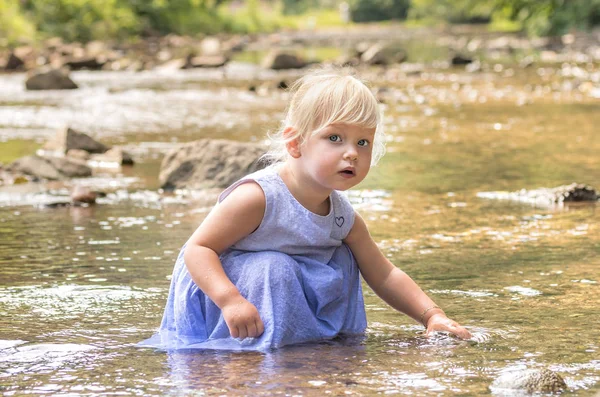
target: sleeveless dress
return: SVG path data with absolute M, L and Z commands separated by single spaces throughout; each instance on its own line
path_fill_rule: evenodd
M 293 196 L 275 169 L 270 167 L 246 176 L 229 187 L 221 194 L 218 201 L 223 201 L 238 185 L 254 181 L 262 188 L 267 201 L 263 220 L 257 229 L 222 253 L 220 259 L 226 274 L 244 297 L 256 306 L 264 325 L 264 333 L 256 338 L 237 339 L 231 337 L 220 310 L 194 283 L 184 263 L 184 246 L 178 256 L 174 269 L 166 306 L 160 328 L 156 334 L 137 345 L 171 350 L 183 349 L 250 350 L 265 351 L 286 345 L 330 339 L 340 335 L 352 335 L 363 334 L 366 327 L 366 318 L 358 266 L 349 248 L 342 241 L 351 230 L 354 220 L 354 210 L 345 196 L 334 190 L 330 196 L 330 213 L 323 217 L 304 208 Z

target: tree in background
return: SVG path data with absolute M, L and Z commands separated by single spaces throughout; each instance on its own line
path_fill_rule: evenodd
M 410 19 L 425 20 L 444 20 L 453 23 L 466 23 L 489 22 L 494 12 L 498 6 L 498 0 L 412 0 L 409 15 Z
M 565 33 L 572 29 L 581 30 L 585 30 L 600 23 L 600 0 L 498 0 L 498 15 L 503 16 L 507 16 L 511 19 L 520 22 L 526 31 L 531 34 L 538 35 L 555 35 Z
M 318 0 L 281 0 L 282 6 L 282 11 L 284 15 L 298 15 L 307 12 L 309 9 L 318 7 L 320 5 Z
M 94 39 L 118 39 L 134 37 L 141 35 L 162 35 L 171 33 L 189 35 L 203 33 L 272 31 L 283 24 L 293 25 L 294 15 L 325 11 L 328 16 L 324 23 L 335 23 L 338 15 L 335 11 L 343 0 L 0 0 L 0 44 L 27 41 L 58 35 L 67 41 L 86 41 Z M 361 22 L 406 19 L 456 23 L 491 22 L 493 26 L 507 26 L 525 31 L 531 35 L 557 35 L 576 29 L 585 30 L 600 23 L 600 0 L 345 0 L 350 6 L 350 15 L 353 22 Z
M 25 0 L 21 2 L 24 14 L 28 14 L 38 30 L 52 36 L 59 36 L 70 41 L 86 41 L 97 38 L 126 37 L 138 31 L 139 23 L 135 14 L 125 2 L 117 0 Z
M 9 42 L 14 42 L 23 37 L 31 38 L 35 37 L 36 28 L 34 24 L 28 21 L 21 12 L 18 0 L 0 0 L 0 38 L 3 38 Z
M 517 22 L 518 26 L 531 35 L 553 35 L 562 34 L 572 29 L 584 30 L 600 23 L 600 0 L 412 0 L 409 15 L 410 19 L 425 20 L 430 19 L 443 20 L 453 23 L 500 21 L 504 20 Z
M 215 33 L 227 29 L 217 14 L 217 7 L 226 1 L 222 0 L 121 0 L 122 3 L 126 3 L 138 17 L 143 25 L 143 32 L 165 34 L 169 33 L 186 34 L 195 34 L 200 32 L 211 33 Z
M 360 22 L 379 21 L 395 19 L 396 20 L 402 20 L 406 19 L 410 5 L 410 0 L 355 0 L 350 3 L 351 20 L 355 22 Z

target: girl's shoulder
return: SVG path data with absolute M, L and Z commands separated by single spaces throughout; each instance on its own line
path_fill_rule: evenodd
M 224 190 L 218 197 L 218 202 L 221 202 L 232 193 L 235 189 L 241 185 L 249 183 L 254 183 L 258 185 L 263 191 L 266 195 L 269 189 L 269 185 L 272 185 L 276 180 L 277 175 L 275 170 L 269 168 L 265 168 L 260 170 L 253 173 L 247 175 L 235 182 Z

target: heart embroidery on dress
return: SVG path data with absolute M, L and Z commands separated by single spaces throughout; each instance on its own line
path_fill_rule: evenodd
M 335 217 L 335 222 L 338 227 L 342 227 L 344 223 L 344 219 L 341 215 L 340 217 Z

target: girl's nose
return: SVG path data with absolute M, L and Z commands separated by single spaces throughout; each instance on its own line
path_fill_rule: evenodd
M 345 151 L 344 158 L 345 159 L 349 161 L 356 161 L 358 158 L 358 153 L 356 149 L 352 147 L 350 147 Z

